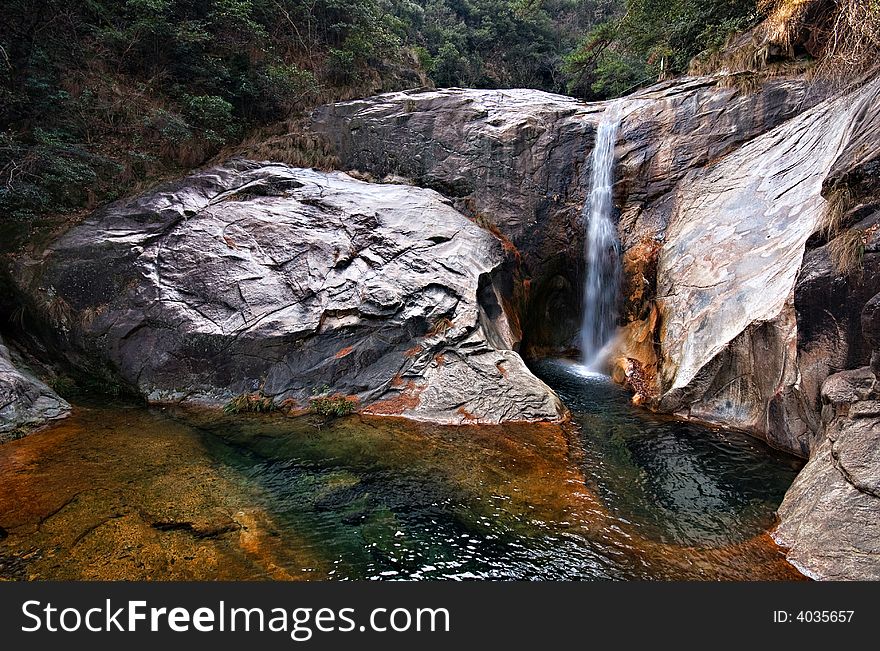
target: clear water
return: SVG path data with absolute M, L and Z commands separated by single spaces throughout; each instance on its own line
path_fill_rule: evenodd
M 328 422 L 277 415 L 229 416 L 215 411 L 146 409 L 138 407 L 80 407 L 69 422 L 0 447 L 0 524 L 9 534 L 0 544 L 0 575 L 11 578 L 475 579 L 798 579 L 767 535 L 776 508 L 801 463 L 746 436 L 653 417 L 630 406 L 627 395 L 598 377 L 584 378 L 570 362 L 546 362 L 535 370 L 559 392 L 574 415 L 570 426 L 440 427 L 399 420 L 351 417 Z
M 592 154 L 589 198 L 583 209 L 583 219 L 586 233 L 585 242 L 585 280 L 583 306 L 583 318 L 580 336 L 582 361 L 588 366 L 594 366 L 600 363 L 602 350 L 611 337 L 616 325 L 616 311 L 620 278 L 619 252 L 620 248 L 615 225 L 612 219 L 615 146 L 621 115 L 619 105 L 615 103 L 606 108 L 597 129 L 596 141 Z

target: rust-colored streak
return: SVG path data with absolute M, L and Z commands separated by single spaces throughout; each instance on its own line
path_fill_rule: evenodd
M 340 359 L 347 356 L 354 350 L 354 346 L 348 346 L 343 348 L 334 355 L 334 359 Z
M 404 356 L 411 358 L 416 356 L 421 353 L 423 349 L 421 345 L 417 345 L 409 349 L 404 352 Z
M 375 415 L 400 415 L 419 406 L 420 402 L 420 394 L 424 390 L 424 386 L 417 384 L 414 380 L 410 380 L 398 395 L 382 400 L 375 402 L 364 409 L 363 413 Z

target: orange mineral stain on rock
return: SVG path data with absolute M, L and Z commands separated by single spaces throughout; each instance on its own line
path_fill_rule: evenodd
M 364 414 L 383 415 L 387 416 L 402 415 L 407 411 L 412 410 L 419 406 L 420 402 L 420 395 L 426 385 L 418 384 L 413 380 L 409 380 L 398 395 L 372 403 L 362 410 Z
M 334 355 L 334 359 L 340 359 L 350 354 L 354 350 L 354 346 L 348 346 L 343 348 Z
M 414 357 L 421 353 L 423 349 L 421 345 L 417 345 L 409 349 L 404 352 L 404 356 L 409 358 Z

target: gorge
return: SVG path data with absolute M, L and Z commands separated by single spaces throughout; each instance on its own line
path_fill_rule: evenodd
M 172 528 L 180 545 L 227 535 L 264 537 L 220 554 L 282 554 L 265 531 L 292 532 L 282 524 L 256 526 L 300 508 L 303 494 L 282 485 L 317 485 L 325 499 L 307 518 L 360 523 L 382 552 L 379 574 L 434 566 L 447 550 L 414 551 L 411 564 L 397 562 L 395 538 L 436 515 L 427 505 L 448 502 L 459 521 L 444 524 L 448 536 L 496 535 L 480 518 L 499 518 L 518 534 L 495 550 L 500 558 L 539 539 L 540 522 L 552 522 L 546 556 L 570 545 L 586 556 L 599 549 L 592 576 L 646 578 L 631 568 L 679 555 L 698 569 L 649 573 L 648 578 L 725 578 L 724 563 L 737 567 L 726 578 L 793 578 L 765 534 L 769 530 L 801 573 L 819 579 L 880 579 L 878 517 L 880 302 L 878 177 L 880 80 L 841 93 L 783 75 L 744 91 L 725 74 L 675 79 L 636 92 L 619 115 L 617 104 L 587 103 L 534 90 L 421 89 L 326 105 L 313 112 L 307 129 L 335 159 L 334 172 L 237 157 L 103 208 L 47 243 L 9 256 L 9 291 L 21 317 L 0 357 L 0 436 L 12 439 L 71 410 L 42 379 L 89 376 L 171 411 L 106 412 L 106 419 L 160 420 L 156 431 L 178 431 L 194 450 L 214 445 L 239 465 L 268 460 L 241 491 L 263 490 L 265 510 L 208 518 L 162 512 L 69 503 L 122 540 Z M 685 480 L 658 462 L 670 447 L 728 436 L 731 461 L 706 460 L 698 442 L 669 464 L 695 468 L 696 494 L 717 482 L 705 468 L 743 477 L 718 491 L 708 517 L 733 522 L 734 538 L 713 540 L 718 531 L 692 514 L 694 492 L 648 490 L 636 499 L 620 488 L 631 475 L 654 487 Z M 9 566 L 22 575 L 57 576 L 42 555 L 28 566 L 23 531 L 41 531 L 40 518 L 23 508 L 0 512 Z M 609 384 L 573 390 L 571 377 L 546 359 L 594 354 L 607 343 L 611 376 L 633 393 L 639 412 Z M 80 406 L 53 428 L 0 447 L 24 497 L 30 489 L 21 458 L 45 435 L 76 445 L 75 419 L 101 419 L 102 411 Z M 360 412 L 319 430 L 333 454 L 310 446 L 302 414 L 316 395 L 339 396 Z M 488 497 L 422 445 L 425 438 L 500 483 L 493 497 L 514 505 L 490 511 L 476 505 Z M 227 421 L 202 406 L 221 407 L 243 393 L 259 395 L 290 410 L 293 417 L 247 415 Z M 386 497 L 347 514 L 339 503 L 368 494 L 365 485 L 420 498 L 413 523 Z M 470 445 L 490 439 L 501 464 L 528 466 L 521 496 L 516 472 L 494 471 Z M 622 521 L 635 522 L 638 543 L 614 565 Z M 526 557 L 516 578 L 541 574 L 530 563 L 578 576 L 557 562 Z M 662 451 L 638 461 L 639 432 L 651 432 Z M 491 578 L 493 562 L 468 559 L 465 571 Z M 298 561 L 260 558 L 261 567 L 289 571 Z M 772 517 L 798 463 L 782 452 L 807 460 Z M 542 445 L 556 461 L 540 481 Z M 222 513 L 229 505 L 208 495 L 202 504 Z M 425 470 L 434 482 L 409 475 L 406 463 Z M 604 458 L 590 455 L 595 441 L 605 441 Z M 156 572 L 168 571 L 168 560 L 157 551 Z M 658 526 L 657 503 L 673 513 Z M 364 430 L 380 442 L 359 448 Z M 739 438 L 744 431 L 768 444 Z M 285 458 L 303 473 L 290 475 Z M 132 445 L 126 424 L 118 434 Z M 205 430 L 221 438 L 206 444 Z

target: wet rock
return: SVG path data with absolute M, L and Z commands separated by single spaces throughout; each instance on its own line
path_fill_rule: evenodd
M 863 336 L 872 349 L 872 353 L 870 365 L 872 370 L 876 377 L 880 380 L 880 292 L 866 303 L 862 311 L 861 318 L 861 325 Z
M 26 369 L 13 363 L 9 350 L 0 337 L 0 442 L 23 435 L 51 421 L 65 417 L 70 411 L 70 406 L 49 387 Z
M 787 549 L 787 558 L 808 575 L 818 579 L 839 580 L 880 580 L 880 491 L 880 394 L 875 383 L 868 388 L 869 368 L 830 376 L 823 385 L 822 394 L 830 418 L 825 437 L 791 487 L 778 511 L 780 523 L 774 533 L 776 541 Z
M 15 271 L 21 293 L 30 299 L 30 307 L 61 338 L 57 345 L 74 365 L 107 364 L 127 383 L 151 400 L 187 400 L 221 404 L 238 394 L 257 391 L 304 408 L 315 391 L 327 389 L 357 399 L 364 411 L 448 423 L 559 419 L 564 409 L 552 391 L 530 373 L 513 347 L 515 338 L 493 279 L 506 258 L 499 240 L 462 216 L 435 192 L 408 186 L 367 184 L 342 173 L 328 174 L 280 165 L 240 161 L 201 172 L 98 212 L 52 244 L 40 259 L 20 259 Z

